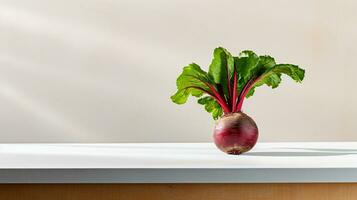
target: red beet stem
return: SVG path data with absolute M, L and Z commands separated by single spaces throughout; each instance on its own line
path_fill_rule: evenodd
M 234 69 L 234 73 L 233 84 L 233 89 L 232 93 L 233 91 L 232 98 L 232 111 L 235 112 L 236 110 L 237 94 L 236 95 L 237 91 L 236 92 L 237 88 L 236 90 L 237 82 L 237 78 L 236 69 Z
M 221 106 L 225 114 L 230 113 L 231 111 L 226 103 L 226 102 L 222 97 L 212 85 L 208 83 L 204 83 L 207 85 L 205 86 L 208 86 L 216 98 L 217 101 Z
M 257 77 L 259 78 L 253 78 L 249 80 L 242 90 L 238 98 L 238 103 L 236 104 L 238 104 L 236 108 L 233 112 L 237 112 L 241 111 L 243 104 L 244 99 L 248 93 L 255 83 L 261 79 L 261 77 Z

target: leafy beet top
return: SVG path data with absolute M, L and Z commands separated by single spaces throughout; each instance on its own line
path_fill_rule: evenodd
M 290 64 L 276 64 L 275 59 L 267 55 L 259 56 L 252 51 L 244 50 L 237 56 L 232 56 L 225 48 L 219 47 L 214 50 L 212 62 L 209 67 L 208 73 L 200 68 L 200 66 L 194 63 L 188 65 L 183 68 L 183 71 L 176 81 L 177 87 L 177 92 L 171 96 L 172 101 L 177 104 L 184 104 L 190 95 L 198 97 L 198 103 L 205 106 L 205 110 L 212 114 L 213 118 L 217 119 L 225 114 L 241 111 L 244 98 L 247 98 L 253 95 L 256 88 L 265 84 L 273 88 L 277 88 L 281 81 L 281 75 L 285 74 L 289 76 L 297 82 L 301 82 L 304 77 L 305 71 L 297 66 Z

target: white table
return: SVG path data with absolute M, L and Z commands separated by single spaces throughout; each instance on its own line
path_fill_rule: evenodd
M 357 142 L 329 142 L 327 143 L 260 143 L 251 151 L 242 155 L 227 155 L 221 152 L 211 143 L 155 143 L 109 144 L 0 144 L 0 183 L 290 183 L 357 182 Z
M 199 199 L 212 200 L 235 200 L 239 199 L 250 200 L 262 199 L 267 200 L 320 200 L 331 199 L 353 200 L 357 199 L 357 142 L 331 142 L 327 143 L 260 143 L 250 152 L 238 156 L 225 154 L 216 149 L 212 143 L 132 144 L 0 144 L 0 199 L 23 200 L 122 200 L 135 200 L 139 199 L 152 200 L 164 199 L 177 200 L 195 200 Z

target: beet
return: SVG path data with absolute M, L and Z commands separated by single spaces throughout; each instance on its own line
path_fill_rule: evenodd
M 264 55 L 257 55 L 253 51 L 247 50 L 240 52 L 238 56 L 234 56 L 223 47 L 219 47 L 214 50 L 212 62 L 209 66 L 208 72 L 204 71 L 197 63 L 191 63 L 184 67 L 182 72 L 176 80 L 177 92 L 171 96 L 171 100 L 175 103 L 180 105 L 186 103 L 189 97 L 192 96 L 199 98 L 197 102 L 203 106 L 207 112 L 211 113 L 214 120 L 217 120 L 214 131 L 214 141 L 217 147 L 224 152 L 237 155 L 248 151 L 253 148 L 257 141 L 258 135 L 258 129 L 256 124 L 252 118 L 242 112 L 243 103 L 245 99 L 253 95 L 258 87 L 266 85 L 274 89 L 278 87 L 281 82 L 283 73 L 299 83 L 304 79 L 305 74 L 305 70 L 293 64 L 277 64 L 272 56 Z
M 248 151 L 253 148 L 257 141 L 258 137 L 258 129 L 256 124 L 252 118 L 242 112 L 237 112 L 224 115 L 222 118 L 217 121 L 214 130 L 214 141 L 217 147 L 222 151 L 226 153 L 231 154 L 238 155 Z

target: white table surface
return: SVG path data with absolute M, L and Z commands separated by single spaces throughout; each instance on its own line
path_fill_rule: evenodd
M 221 152 L 211 143 L 150 143 L 100 144 L 0 144 L 0 183 L 270 183 L 293 182 L 357 182 L 357 142 L 333 142 L 315 143 L 258 143 L 252 151 L 242 155 L 227 155 Z

